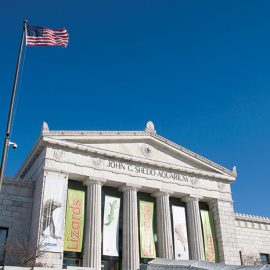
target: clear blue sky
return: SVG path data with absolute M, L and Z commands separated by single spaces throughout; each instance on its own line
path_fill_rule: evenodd
M 238 179 L 232 186 L 236 212 L 270 216 L 269 206 L 270 118 L 270 1 L 178 1 L 139 0 L 133 1 L 104 0 L 26 1 L 17 0 L 1 2 L 0 85 L 0 137 L 2 146 L 23 20 L 28 18 L 29 24 L 54 28 L 67 27 L 70 34 L 70 43 L 67 49 L 52 47 L 31 47 L 27 48 L 22 77 L 16 107 L 12 138 L 20 146 L 15 152 L 10 148 L 7 165 L 6 175 L 13 175 L 17 170 L 39 135 L 42 121 L 47 121 L 51 130 L 143 130 L 148 119 L 153 121 L 159 134 L 230 169 L 236 164 L 238 169 Z

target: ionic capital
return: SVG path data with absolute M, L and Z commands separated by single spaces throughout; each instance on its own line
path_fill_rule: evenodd
M 83 181 L 83 185 L 86 186 L 90 186 L 96 184 L 101 186 L 105 184 L 106 183 L 106 179 L 95 177 L 89 177 L 89 178 Z
M 142 187 L 138 185 L 134 184 L 126 184 L 122 185 L 119 189 L 119 191 L 123 192 L 131 190 L 137 191 L 141 189 Z
M 169 196 L 168 197 L 172 195 L 173 193 L 173 192 L 166 190 L 160 189 L 151 194 L 152 197 L 156 197 L 156 198 L 165 196 Z
M 199 202 L 203 197 L 204 196 L 196 195 L 197 196 L 193 195 L 186 195 L 185 197 L 181 198 L 182 201 L 187 203 L 188 202 L 196 201 Z

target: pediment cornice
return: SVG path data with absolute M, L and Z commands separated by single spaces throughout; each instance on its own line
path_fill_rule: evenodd
M 171 165 L 158 161 L 154 161 L 144 158 L 146 159 L 136 157 L 132 157 L 128 155 L 122 154 L 95 148 L 88 145 L 84 145 L 76 143 L 64 141 L 56 139 L 48 138 L 44 138 L 44 142 L 48 144 L 63 148 L 67 150 L 74 150 L 81 151 L 85 153 L 93 154 L 99 156 L 105 157 L 105 158 L 121 160 L 124 162 L 131 162 L 144 165 L 145 166 L 153 166 L 173 170 L 198 176 L 207 177 L 224 180 L 231 182 L 235 179 L 233 177 L 223 174 L 210 172 L 198 169 L 191 169 L 186 167 Z
M 163 137 L 156 133 L 144 131 L 50 131 L 45 133 L 48 137 L 57 138 L 63 140 L 77 140 L 83 142 L 88 141 L 99 140 L 110 141 L 125 140 L 123 139 L 130 140 L 128 139 L 138 140 L 142 139 L 149 140 L 154 140 L 154 141 L 164 145 L 166 147 L 170 147 L 191 159 L 197 162 L 201 162 L 202 164 L 213 168 L 218 171 L 229 175 L 235 178 L 237 175 L 236 173 L 198 154 L 197 154 L 190 150 Z
M 147 131 L 107 131 L 103 132 L 95 131 L 43 131 L 41 136 L 35 146 L 27 157 L 26 161 L 17 174 L 16 176 L 25 175 L 25 171 L 31 162 L 31 158 L 35 156 L 35 152 L 40 152 L 40 149 L 46 145 L 54 145 L 58 147 L 91 153 L 96 155 L 100 155 L 109 158 L 120 159 L 126 162 L 136 162 L 142 164 L 161 167 L 195 175 L 223 180 L 230 182 L 234 181 L 236 177 L 236 173 L 225 168 L 179 145 L 155 133 Z M 123 153 L 118 153 L 97 148 L 91 146 L 91 142 L 96 140 L 105 142 L 134 141 L 142 141 L 155 143 L 160 145 L 164 148 L 169 149 L 192 161 L 209 168 L 209 171 L 195 168 L 191 168 L 160 162 L 162 161 L 153 161 L 150 159 L 127 155 Z M 89 144 L 85 144 L 87 141 Z

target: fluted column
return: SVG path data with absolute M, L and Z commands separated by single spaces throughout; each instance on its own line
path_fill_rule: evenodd
M 139 187 L 125 185 L 120 188 L 121 191 L 123 191 L 123 234 L 122 257 L 122 270 L 138 270 L 140 267 L 139 244 L 138 231 L 138 221 L 137 198 L 137 191 Z
M 169 193 L 167 192 L 163 192 L 159 191 L 161 192 L 155 192 L 152 196 L 156 197 L 157 213 L 157 222 L 158 244 L 158 256 L 162 258 L 171 259 L 173 259 L 173 247 L 172 234 L 171 219 L 169 201 Z
M 84 247 L 83 266 L 92 268 L 96 270 L 101 270 L 101 188 L 105 181 L 99 180 L 90 179 L 83 182 L 87 187 L 87 193 L 86 216 L 86 225 L 85 232 Z
M 186 202 L 187 208 L 187 219 L 189 236 L 190 254 L 190 259 L 197 260 L 205 260 L 203 240 L 201 222 L 199 204 L 199 199 L 194 197 L 187 196 L 182 200 Z

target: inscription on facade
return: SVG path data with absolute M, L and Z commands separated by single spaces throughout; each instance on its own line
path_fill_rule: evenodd
M 106 160 L 105 167 L 105 168 L 117 170 L 124 171 L 131 173 L 139 174 L 149 176 L 166 179 L 179 181 L 184 182 L 189 182 L 193 183 L 194 181 L 198 182 L 198 178 L 180 174 L 179 173 L 167 170 L 156 169 L 144 166 L 135 165 L 127 163 L 116 161 L 110 160 Z

